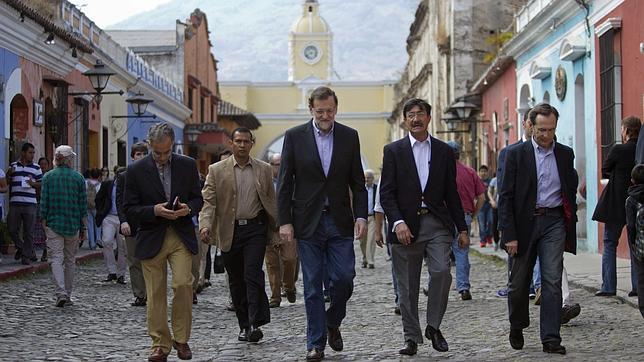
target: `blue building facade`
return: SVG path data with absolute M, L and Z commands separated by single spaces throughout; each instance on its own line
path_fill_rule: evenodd
M 0 106 L 0 120 L 2 120 L 2 127 L 0 127 L 0 166 L 4 171 L 7 167 L 9 162 L 8 157 L 9 144 L 11 137 L 11 133 L 9 119 L 11 102 L 15 92 L 11 89 L 14 85 L 10 84 L 14 81 L 12 78 L 14 71 L 20 67 L 19 60 L 19 56 L 12 52 L 4 48 L 0 48 L 0 85 L 1 89 Z

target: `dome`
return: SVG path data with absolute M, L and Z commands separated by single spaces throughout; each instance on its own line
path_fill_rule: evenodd
M 291 27 L 291 31 L 295 33 L 325 33 L 329 32 L 329 28 L 326 22 L 319 14 L 319 3 L 314 0 L 306 0 L 303 4 L 303 12 L 301 18 L 296 21 Z

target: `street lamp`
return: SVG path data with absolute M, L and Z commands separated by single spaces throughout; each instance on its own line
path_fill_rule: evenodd
M 133 96 L 126 99 L 126 102 L 130 104 L 134 113 L 139 117 L 146 113 L 147 108 L 148 104 L 152 103 L 153 101 L 152 99 L 144 97 L 142 93 L 138 92 L 137 94 Z
M 202 132 L 195 128 L 190 128 L 186 130 L 185 129 L 184 133 L 188 139 L 188 140 L 191 144 L 195 144 L 198 138 L 198 137 Z
M 104 65 L 100 59 L 96 61 L 96 63 L 93 69 L 90 69 L 83 73 L 84 75 L 88 77 L 92 85 L 96 92 L 100 94 L 106 87 L 108 83 L 110 76 L 115 74 L 111 69 Z
M 456 131 L 457 124 L 455 124 L 459 121 L 459 117 L 457 116 L 452 112 L 448 110 L 449 111 L 445 112 L 443 117 L 441 120 L 446 124 L 448 132 L 452 132 Z
M 456 114 L 461 121 L 466 121 L 472 116 L 472 112 L 479 109 L 477 105 L 463 100 L 459 100 L 456 104 L 451 105 L 450 110 Z

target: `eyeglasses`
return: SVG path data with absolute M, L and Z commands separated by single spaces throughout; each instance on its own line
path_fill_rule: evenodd
M 407 113 L 406 118 L 409 119 L 413 119 L 417 117 L 424 117 L 428 113 L 420 111 L 422 112 L 411 112 Z

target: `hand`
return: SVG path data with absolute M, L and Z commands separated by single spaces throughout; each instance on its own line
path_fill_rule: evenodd
M 131 231 L 130 226 L 127 222 L 123 222 L 122 224 L 121 222 L 120 229 L 121 233 L 125 236 L 129 236 L 131 235 Z
M 509 242 L 508 241 L 505 245 L 505 248 L 507 252 L 510 256 L 514 256 L 517 254 L 518 250 L 518 240 L 513 240 Z
M 490 199 L 490 203 L 491 207 L 495 209 L 497 208 L 497 204 L 496 201 L 495 201 L 492 199 Z
M 174 211 L 174 214 L 178 217 L 182 217 L 186 216 L 190 214 L 190 210 L 187 204 L 183 203 L 179 203 L 178 205 L 178 209 Z
M 167 203 L 159 203 L 154 206 L 154 213 L 156 216 L 164 218 L 170 220 L 176 220 L 177 216 L 175 215 L 175 211 L 170 210 L 165 207 Z
M 380 228 L 376 227 L 377 231 L 376 231 L 374 236 L 374 240 L 377 246 L 381 248 L 384 246 L 383 233 L 379 230 L 381 230 Z
M 459 233 L 458 240 L 459 247 L 460 249 L 464 249 L 470 245 L 470 240 L 469 235 L 467 231 L 463 231 Z
M 211 238 L 210 229 L 206 227 L 205 227 L 200 230 L 200 239 L 203 243 L 207 243 L 209 242 Z
M 414 237 L 406 224 L 407 223 L 402 222 L 395 227 L 395 232 L 398 239 L 403 245 L 410 245 L 411 243 L 411 239 Z
M 364 219 L 360 219 L 356 221 L 354 229 L 354 233 L 355 239 L 360 239 L 366 236 L 367 230 L 367 224 L 365 220 Z
M 86 234 L 86 230 L 85 228 L 81 228 L 79 231 L 79 240 L 84 241 L 85 239 Z
M 6 176 L 12 176 L 13 172 L 14 174 L 14 169 L 13 167 L 9 167 L 6 171 L 5 174 L 6 172 Z
M 294 232 L 293 225 L 291 224 L 286 224 L 279 227 L 279 234 L 281 239 L 286 242 L 292 242 L 294 239 Z

